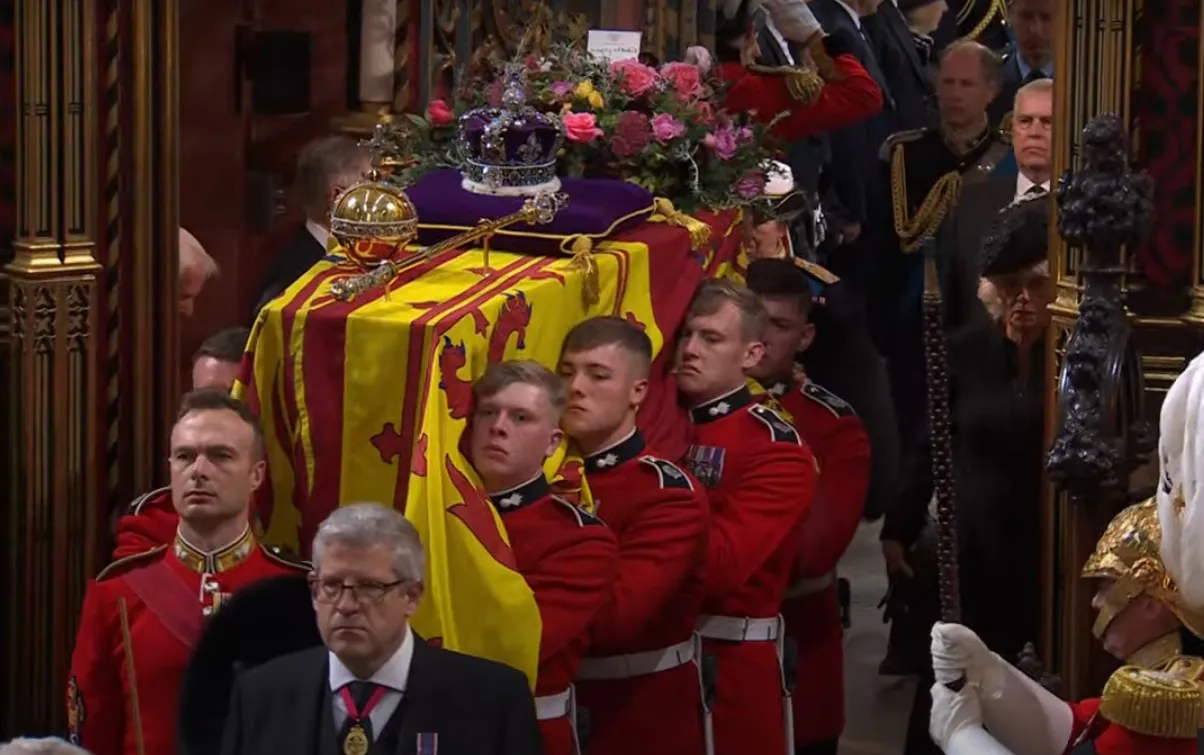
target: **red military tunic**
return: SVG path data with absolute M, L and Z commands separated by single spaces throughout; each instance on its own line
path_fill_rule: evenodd
M 616 568 L 617 543 L 614 536 L 596 517 L 552 494 L 543 475 L 522 486 L 490 496 L 501 515 L 520 571 L 532 590 L 541 615 L 542 629 L 535 695 L 546 755 L 572 755 L 575 751 L 575 723 L 556 697 L 569 691 L 589 641 L 588 627 L 607 599 Z
M 1199 752 L 1197 741 L 1193 739 L 1173 739 L 1141 734 L 1106 720 L 1099 716 L 1100 698 L 1092 698 L 1069 703 L 1074 719 L 1074 725 L 1069 744 L 1066 751 L 1067 755 L 1194 755 Z
M 843 636 L 835 567 L 854 537 L 864 509 L 870 471 L 870 446 L 864 428 L 849 404 L 812 381 L 806 381 L 801 387 L 792 381 L 772 384 L 766 389 L 792 417 L 794 425 L 816 457 L 820 471 L 815 502 L 802 531 L 801 546 L 791 585 L 782 608 L 788 634 L 798 645 L 797 683 L 793 694 L 795 742 L 800 746 L 839 738 L 845 723 L 843 672 Z
M 784 142 L 793 142 L 843 127 L 880 112 L 883 106 L 882 92 L 873 79 L 852 53 L 834 50 L 831 61 L 834 72 L 827 77 L 817 97 L 808 101 L 803 98 L 793 80 L 803 75 L 802 69 L 757 67 L 750 69 L 738 61 L 728 61 L 719 64 L 717 71 L 719 78 L 729 83 L 730 87 L 724 99 L 724 108 L 730 113 L 755 112 L 758 120 L 767 123 L 780 113 L 789 113 L 774 125 L 771 135 Z
M 672 463 L 646 451 L 644 439 L 637 430 L 621 442 L 584 459 L 586 474 L 598 515 L 619 540 L 618 572 L 610 586 L 609 601 L 595 619 L 590 631 L 591 645 L 578 673 L 578 698 L 590 713 L 590 755 L 662 755 L 669 752 L 693 755 L 704 753 L 700 679 L 694 630 L 704 597 L 702 575 L 709 510 L 706 492 L 689 474 Z
M 707 651 L 716 655 L 717 675 L 714 722 L 716 755 L 776 754 L 786 752 L 783 682 L 778 650 L 783 638 L 779 609 L 797 557 L 800 532 L 815 493 L 817 473 L 815 461 L 793 427 L 773 410 L 755 403 L 746 385 L 689 410 L 695 433 L 684 463 L 710 491 L 711 519 L 704 576 L 706 599 L 698 627 Z
M 172 546 L 165 545 L 112 564 L 99 575 L 86 592 L 71 667 L 67 705 L 71 741 L 95 755 L 170 755 L 175 752 L 179 684 L 207 615 L 218 609 L 223 600 L 243 586 L 264 578 L 306 571 L 309 566 L 290 560 L 258 544 L 248 529 L 236 542 L 216 553 L 204 554 L 177 537 Z
M 170 487 L 163 487 L 142 495 L 131 504 L 126 513 L 119 518 L 116 527 L 116 542 L 113 555 L 114 561 L 142 553 L 154 548 L 173 543 L 179 524 L 179 517 L 173 506 Z

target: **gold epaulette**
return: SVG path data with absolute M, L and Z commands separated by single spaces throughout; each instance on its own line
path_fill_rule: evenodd
M 889 161 L 896 147 L 905 143 L 915 141 L 921 138 L 927 133 L 928 129 L 922 128 L 897 132 L 889 136 L 880 147 L 879 158 L 884 161 Z
M 793 99 L 805 105 L 813 104 L 818 98 L 824 86 L 824 81 L 818 73 L 809 69 L 790 66 L 773 66 L 749 65 L 748 70 L 759 75 L 782 77 L 788 92 Z
M 794 264 L 803 271 L 825 284 L 832 285 L 840 281 L 839 277 L 826 268 L 816 263 L 800 258 L 794 258 Z
M 934 235 L 960 194 L 961 186 L 961 174 L 955 169 L 943 175 L 933 184 L 914 214 L 909 215 L 909 204 L 905 155 L 905 151 L 897 144 L 890 154 L 890 175 L 894 229 L 904 252 L 915 252 L 924 239 Z
M 1191 677 L 1191 664 L 1187 663 L 1176 672 L 1171 670 L 1153 671 L 1134 666 L 1124 666 L 1112 674 L 1105 687 L 1100 703 L 1099 714 L 1110 722 L 1136 733 L 1160 738 L 1192 740 L 1196 739 L 1204 712 L 1204 695 L 1196 679 Z
M 124 571 L 128 567 L 137 566 L 150 561 L 165 552 L 168 546 L 163 544 L 142 552 L 126 556 L 110 563 L 96 576 L 96 580 L 100 581 L 109 577 L 116 576 L 120 571 Z
M 260 548 L 264 555 L 271 561 L 277 564 L 299 571 L 303 571 L 307 572 L 312 570 L 312 566 L 311 562 L 301 559 L 290 551 L 276 546 L 269 546 L 260 542 Z

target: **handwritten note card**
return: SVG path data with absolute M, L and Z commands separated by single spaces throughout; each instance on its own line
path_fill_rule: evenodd
M 642 35 L 638 31 L 604 30 L 591 29 L 588 33 L 587 48 L 589 52 L 610 62 L 638 58 L 641 48 Z

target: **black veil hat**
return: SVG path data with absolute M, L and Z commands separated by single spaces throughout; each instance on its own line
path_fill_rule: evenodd
M 986 278 L 1019 272 L 1047 259 L 1048 249 L 1050 203 L 1048 195 L 1039 195 L 1031 199 L 1018 201 L 1002 209 L 983 238 L 981 252 L 981 276 Z

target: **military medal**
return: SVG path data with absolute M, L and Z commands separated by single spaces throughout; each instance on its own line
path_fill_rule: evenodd
M 368 755 L 371 743 L 371 738 L 365 725 L 371 726 L 368 717 L 371 712 L 382 700 L 386 692 L 386 687 L 375 685 L 368 686 L 376 686 L 361 709 L 358 705 L 352 695 L 348 685 L 339 690 L 339 695 L 342 700 L 351 725 L 343 739 L 342 746 L 343 755 Z
M 344 755 L 366 755 L 369 749 L 369 739 L 364 729 L 357 723 L 351 727 L 344 740 L 342 748 Z

